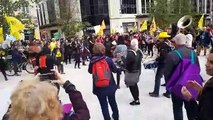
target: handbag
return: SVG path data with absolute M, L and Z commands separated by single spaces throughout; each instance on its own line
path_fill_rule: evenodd
M 131 86 L 132 86 L 139 82 L 140 72 L 139 70 L 138 70 L 134 72 L 130 72 L 126 71 L 125 73 L 125 77 L 124 80 L 126 85 Z

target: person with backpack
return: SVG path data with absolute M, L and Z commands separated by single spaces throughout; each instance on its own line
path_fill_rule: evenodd
M 168 42 L 168 38 L 172 37 L 166 33 L 168 32 L 161 32 L 158 37 L 159 39 L 158 45 L 157 43 L 156 46 L 158 50 L 158 57 L 156 59 L 157 64 L 158 68 L 157 66 L 157 71 L 155 76 L 155 80 L 154 91 L 149 93 L 150 96 L 153 97 L 159 97 L 159 92 L 161 79 L 163 76 L 164 70 L 165 64 L 166 66 L 165 59 L 167 55 L 171 50 L 171 47 L 168 45 L 167 40 Z M 170 98 L 170 94 L 167 90 L 166 93 L 163 93 L 164 96 L 168 98 Z
M 36 58 L 36 65 L 37 71 L 36 73 L 44 74 L 53 72 L 50 70 L 54 69 L 54 64 L 55 66 L 57 62 L 56 60 L 53 56 L 49 55 L 51 54 L 51 50 L 48 48 L 44 47 L 41 52 L 40 52 Z
M 104 120 L 111 120 L 111 119 L 108 108 L 108 103 L 110 104 L 113 114 L 112 113 L 112 118 L 115 120 L 119 120 L 119 113 L 116 100 L 115 97 L 115 93 L 117 89 L 117 88 L 112 72 L 116 73 L 120 73 L 122 71 L 116 67 L 111 58 L 105 56 L 105 48 L 103 44 L 101 43 L 95 43 L 93 47 L 93 56 L 90 62 L 88 70 L 89 73 L 92 74 L 93 78 L 93 92 L 98 98 L 101 107 Z
M 131 103 L 130 101 L 130 105 L 140 105 L 139 96 L 139 91 L 137 83 L 139 82 L 139 80 L 141 72 L 141 63 L 143 55 L 141 50 L 139 48 L 138 44 L 138 40 L 136 39 L 132 39 L 130 44 L 130 48 L 127 53 L 126 62 L 126 66 L 125 77 L 124 79 L 125 83 L 129 88 L 132 95 L 134 99 Z
M 174 120 L 183 120 L 183 109 L 182 111 L 183 103 L 184 103 L 187 114 L 188 120 L 196 120 L 197 118 L 198 103 L 194 100 L 187 101 L 180 96 L 176 93 L 181 91 L 173 91 L 173 87 L 174 89 L 177 84 L 179 88 L 181 85 L 181 84 L 177 82 L 185 82 L 182 80 L 186 79 L 181 75 L 190 75 L 195 71 L 199 71 L 200 68 L 198 58 L 195 52 L 186 46 L 186 43 L 187 39 L 185 35 L 181 33 L 179 33 L 173 38 L 174 44 L 174 45 L 176 49 L 168 54 L 165 61 L 166 65 L 165 68 L 164 73 L 166 84 L 167 89 L 169 89 L 171 90 L 171 95 L 172 99 L 173 109 Z M 185 67 L 184 62 L 189 63 L 189 65 L 191 65 L 190 61 L 191 63 L 190 59 L 193 60 L 193 64 L 196 65 L 198 70 L 193 70 L 185 72 L 185 70 L 181 68 Z M 170 87 L 171 82 L 176 82 L 174 86 L 170 89 Z M 172 79 L 175 74 L 177 77 L 177 79 L 172 80 Z M 188 62 L 187 62 L 184 60 L 188 58 Z M 179 67 L 182 63 L 183 67 Z

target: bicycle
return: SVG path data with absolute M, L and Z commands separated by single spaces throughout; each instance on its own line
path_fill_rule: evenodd
M 18 68 L 18 72 L 22 72 L 22 70 L 26 70 L 29 74 L 34 74 L 34 64 L 33 64 L 35 60 L 35 58 L 31 58 L 28 60 L 26 56 L 22 53 L 22 59 L 20 63 L 18 63 L 17 68 Z M 13 61 L 12 63 L 12 55 L 8 55 L 7 57 L 6 55 L 6 64 L 7 62 L 6 74 L 9 76 L 14 76 L 15 74 Z

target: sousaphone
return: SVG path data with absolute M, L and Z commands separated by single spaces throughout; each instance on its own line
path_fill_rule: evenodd
M 186 15 L 182 17 L 178 20 L 177 26 L 182 29 L 184 29 L 190 26 L 192 22 L 193 18 L 192 20 L 192 16 L 188 15 Z

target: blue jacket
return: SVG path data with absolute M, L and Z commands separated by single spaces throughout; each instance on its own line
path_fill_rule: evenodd
M 111 72 L 111 77 L 109 86 L 105 87 L 97 87 L 95 86 L 95 82 L 93 78 L 93 93 L 97 95 L 104 95 L 106 96 L 114 94 L 117 89 L 117 87 L 112 73 Z M 92 73 L 92 67 L 94 63 L 100 60 L 105 59 L 106 59 L 107 62 L 111 71 L 112 72 L 116 73 L 120 73 L 122 71 L 116 67 L 111 58 L 104 56 L 96 56 L 92 57 L 92 58 L 89 65 L 88 71 L 91 75 Z

